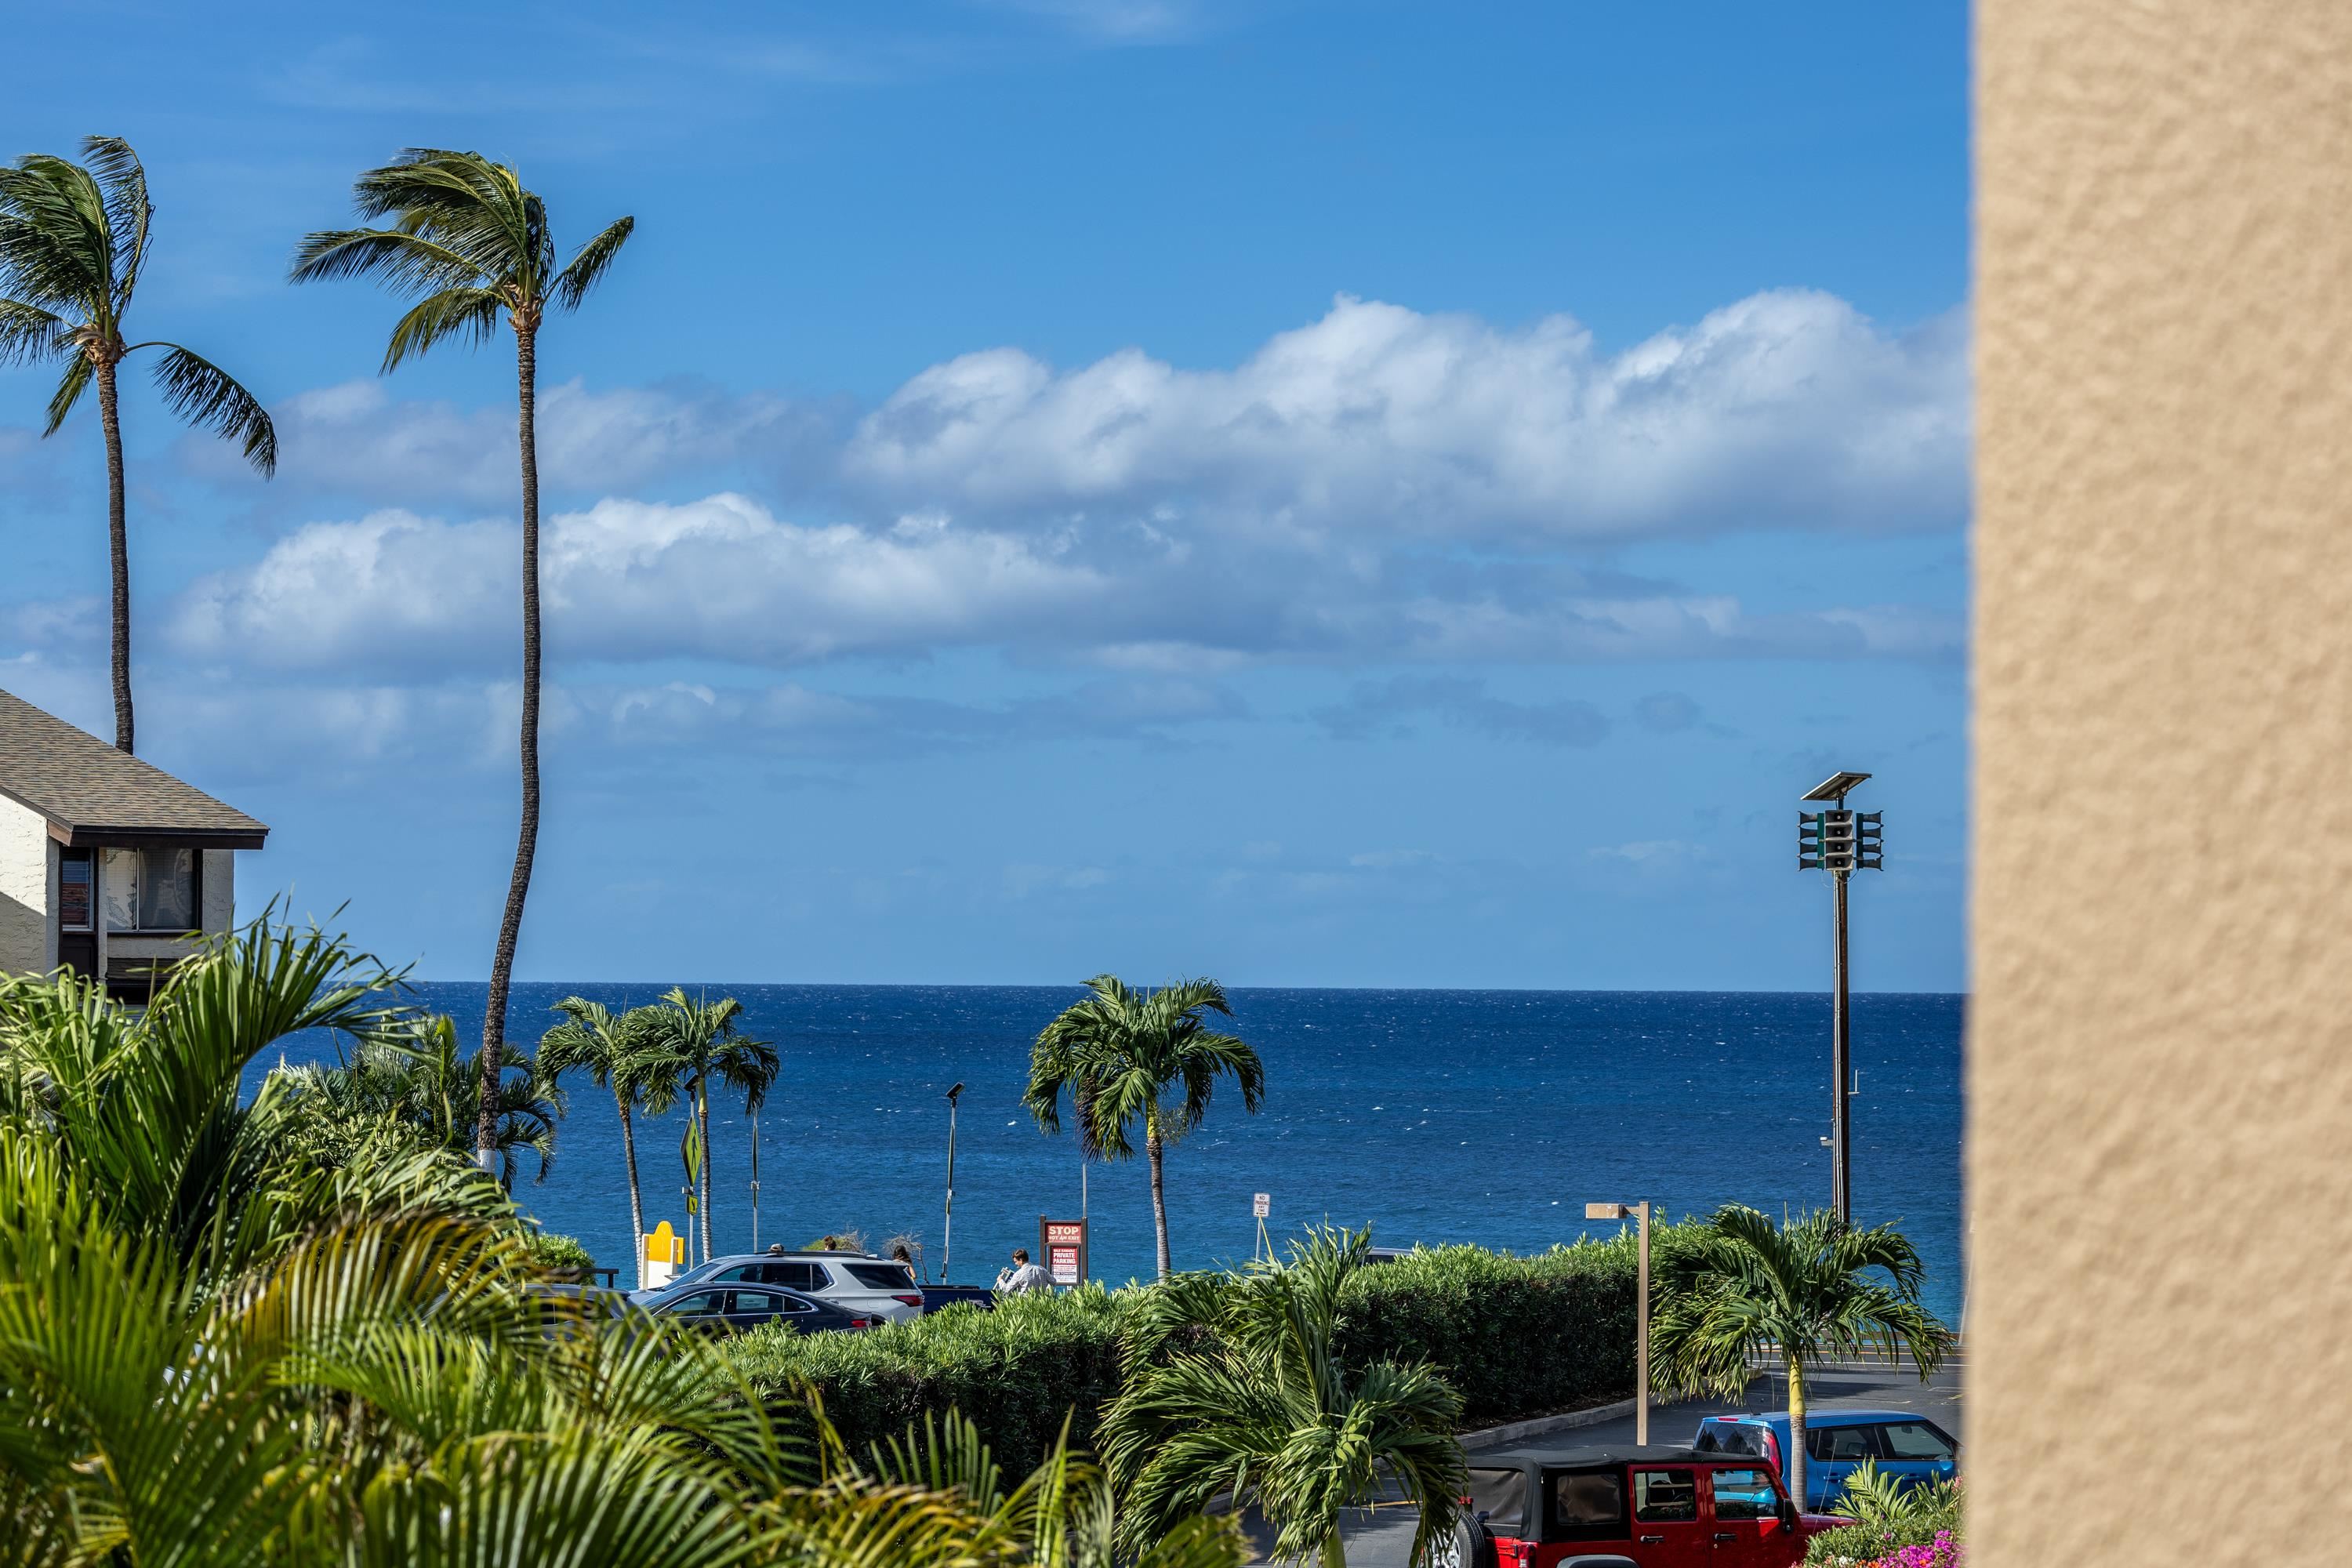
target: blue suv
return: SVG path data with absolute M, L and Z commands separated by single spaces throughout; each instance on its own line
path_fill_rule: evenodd
M 1815 1512 L 1828 1509 L 1843 1492 L 1846 1479 L 1865 1460 L 1874 1461 L 1881 1473 L 1899 1478 L 1906 1487 L 1956 1477 L 1959 1447 L 1947 1431 L 1923 1416 L 1902 1411 L 1835 1409 L 1808 1412 L 1805 1509 Z M 1790 1423 L 1787 1412 L 1706 1417 L 1701 1422 L 1692 1446 L 1701 1453 L 1725 1453 L 1767 1458 L 1784 1477 Z

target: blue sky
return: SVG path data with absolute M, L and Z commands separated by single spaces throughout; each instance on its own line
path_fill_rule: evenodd
M 1213 973 L 1230 984 L 1807 988 L 1825 982 L 1827 890 L 1793 868 L 1794 796 L 1836 766 L 1874 771 L 1892 868 L 1857 892 L 1856 983 L 1875 989 L 1964 985 L 1968 384 L 1965 10 L 1960 4 L 1758 10 L 1034 0 L 908 6 L 626 7 L 107 7 L 116 68 L 36 74 L 0 105 L 0 152 L 67 151 L 91 131 L 129 136 L 147 161 L 161 233 L 132 324 L 215 356 L 272 405 L 285 463 L 268 485 L 169 422 L 143 386 L 126 400 L 142 753 L 271 822 L 272 845 L 240 871 L 245 907 L 278 889 L 437 979 L 486 973 L 513 835 L 514 521 L 510 346 L 374 374 L 394 306 L 363 285 L 284 286 L 292 241 L 345 218 L 352 176 L 409 144 L 473 147 L 519 163 L 572 245 L 624 212 L 639 228 L 604 289 L 541 342 L 541 458 L 549 530 L 549 808 L 519 970 L 525 978 L 1032 982 Z M 37 440 L 51 374 L 0 370 L 0 683 L 105 734 L 103 475 L 93 413 Z M 31 51 L 69 58 L 98 11 L 60 5 L 17 24 Z

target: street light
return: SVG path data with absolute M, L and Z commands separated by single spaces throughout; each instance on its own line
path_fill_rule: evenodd
M 961 1080 L 945 1092 L 950 1113 L 947 1157 L 947 1173 L 940 1275 L 940 1281 L 947 1284 L 951 1253 L 952 1201 L 956 1140 L 956 1121 L 957 1101 L 965 1086 Z
M 1850 1049 L 1850 1008 L 1848 959 L 1848 878 L 1855 868 L 1883 869 L 1881 813 L 1858 814 L 1844 807 L 1845 795 L 1873 775 L 1843 770 L 1801 797 L 1801 801 L 1826 804 L 1828 810 L 1799 813 L 1799 869 L 1830 871 L 1834 889 L 1832 1057 L 1832 1210 L 1841 1226 L 1851 1222 Z
M 1629 1217 L 1637 1219 L 1639 1241 L 1637 1342 L 1637 1447 L 1648 1443 L 1649 1409 L 1650 1221 L 1650 1203 L 1643 1201 L 1636 1204 L 1587 1203 L 1585 1213 L 1588 1219 L 1622 1221 Z

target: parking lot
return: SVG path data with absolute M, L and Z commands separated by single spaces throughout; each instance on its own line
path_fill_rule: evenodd
M 1965 1355 L 1956 1357 L 1925 1384 L 1908 1366 L 1873 1363 L 1846 1363 L 1816 1372 L 1809 1385 L 1809 1408 L 1886 1408 L 1919 1413 L 1952 1433 L 1960 1434 Z M 1343 1529 L 1349 1568 L 1406 1568 L 1414 1524 L 1414 1510 L 1399 1502 L 1350 1511 Z M 1786 1408 L 1785 1384 L 1775 1376 L 1759 1379 L 1743 1403 L 1694 1400 L 1651 1413 L 1652 1442 L 1686 1442 L 1706 1415 Z M 1634 1438 L 1635 1419 L 1630 1416 L 1520 1442 L 1556 1442 L 1563 1446 L 1630 1444 Z M 1273 1531 L 1253 1515 L 1246 1523 L 1262 1562 L 1271 1550 Z M 1474 1445 L 1468 1451 L 1474 1464 L 1481 1448 Z

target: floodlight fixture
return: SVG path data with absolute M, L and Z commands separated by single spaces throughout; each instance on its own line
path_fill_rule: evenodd
M 1638 1227 L 1639 1253 L 1637 1296 L 1642 1307 L 1637 1321 L 1637 1378 L 1636 1447 L 1648 1445 L 1649 1412 L 1651 1205 L 1647 1200 L 1633 1204 L 1590 1202 L 1585 1205 L 1586 1218 L 1600 1220 L 1635 1220 Z
M 1802 795 L 1801 801 L 1822 805 L 1826 809 L 1798 813 L 1799 869 L 1829 871 L 1833 889 L 1834 922 L 1832 1064 L 1833 1079 L 1832 1137 L 1822 1141 L 1832 1148 L 1832 1210 L 1841 1226 L 1851 1220 L 1850 1051 L 1850 993 L 1848 965 L 1848 881 L 1856 869 L 1883 869 L 1883 812 L 1858 813 L 1844 806 L 1845 795 L 1873 776 L 1869 773 L 1842 770 Z

